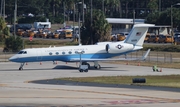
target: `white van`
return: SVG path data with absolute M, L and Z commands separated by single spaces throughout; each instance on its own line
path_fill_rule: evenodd
M 51 28 L 51 22 L 34 22 L 34 26 L 35 30 L 43 29 L 47 29 L 50 30 Z

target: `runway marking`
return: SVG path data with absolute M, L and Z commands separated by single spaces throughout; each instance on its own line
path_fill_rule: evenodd
M 180 103 L 180 99 L 175 99 L 161 98 L 155 97 L 145 96 L 137 95 L 125 94 L 117 93 L 105 92 L 91 91 L 83 90 L 79 90 L 63 89 L 57 89 L 43 88 L 27 87 L 11 86 L 4 85 L 3 87 L 16 88 L 30 89 L 47 90 L 58 90 L 56 91 L 60 90 L 63 91 L 80 92 L 90 93 L 105 94 L 115 95 L 122 96 L 128 96 L 132 97 L 145 98 L 143 99 L 139 99 L 125 100 L 121 98 L 94 98 L 90 97 L 92 98 L 82 97 L 0 97 L 1 98 L 60 98 L 77 99 L 91 99 L 108 100 L 116 100 L 114 101 L 103 101 L 101 102 L 112 104 L 112 105 L 115 104 L 115 105 L 120 104 L 136 104 L 153 103 Z

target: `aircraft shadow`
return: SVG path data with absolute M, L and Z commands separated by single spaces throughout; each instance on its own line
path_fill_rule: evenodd
M 63 65 L 58 65 L 52 69 L 57 69 L 70 70 L 78 70 L 78 67 L 75 67 Z M 117 70 L 113 69 L 118 67 L 100 67 L 102 68 L 97 71 L 128 71 L 126 70 L 121 70 L 117 69 L 115 69 Z M 98 70 L 96 69 L 95 69 L 92 65 L 89 70 Z
M 36 71 L 43 70 L 78 70 L 78 67 L 69 66 L 65 65 L 58 65 L 53 68 L 34 68 L 28 69 L 30 68 L 24 68 L 22 71 L 27 71 L 38 70 Z M 116 69 L 114 69 L 118 67 L 100 67 L 102 68 L 98 70 L 96 69 L 92 66 L 91 66 L 89 70 L 104 71 L 110 72 L 111 71 L 126 71 L 128 70 Z M 0 69 L 0 71 L 14 71 L 15 72 L 20 71 L 22 70 L 18 70 L 18 68 L 16 69 Z
M 18 70 L 18 68 L 16 69 L 1 69 L 0 71 L 12 71 L 16 72 L 19 71 L 26 71 L 39 70 L 52 70 L 52 68 L 45 68 L 33 69 L 34 68 L 31 69 L 25 68 L 22 70 Z

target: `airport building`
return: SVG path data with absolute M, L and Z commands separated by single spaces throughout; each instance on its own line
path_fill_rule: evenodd
M 129 32 L 131 29 L 134 23 L 135 24 L 145 23 L 145 19 L 133 19 L 135 20 L 131 19 L 119 18 L 106 18 L 106 19 L 108 22 L 109 23 L 112 25 L 112 33 L 115 34 L 119 33 L 120 32 Z

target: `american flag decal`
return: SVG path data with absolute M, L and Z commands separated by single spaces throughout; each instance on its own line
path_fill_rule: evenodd
M 140 36 L 141 34 L 141 32 L 137 32 L 136 35 L 136 36 Z

